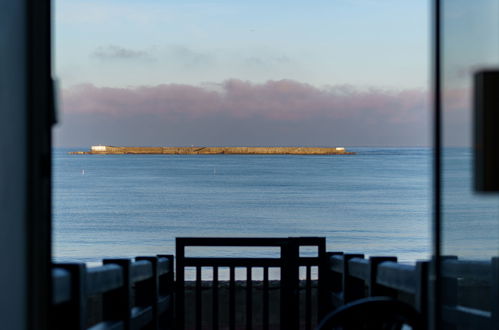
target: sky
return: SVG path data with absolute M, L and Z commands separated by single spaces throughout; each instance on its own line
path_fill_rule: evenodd
M 163 0 L 56 0 L 54 30 L 54 73 L 59 83 L 59 124 L 55 131 L 55 146 L 66 147 L 86 147 L 95 144 L 137 146 L 154 145 L 233 145 L 374 146 L 426 146 L 429 140 L 428 81 L 429 66 L 429 9 L 427 0 L 312 0 L 306 1 L 284 0 L 221 1 Z

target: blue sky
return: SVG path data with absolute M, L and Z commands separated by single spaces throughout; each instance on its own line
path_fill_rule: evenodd
M 355 0 L 303 1 L 285 0 L 250 1 L 84 0 L 55 0 L 55 73 L 61 83 L 62 125 L 56 132 L 56 144 L 66 146 L 83 146 L 91 144 L 195 145 L 292 145 L 426 145 L 428 140 L 426 93 L 428 83 L 429 11 L 427 0 Z M 195 121 L 212 123 L 209 129 L 201 129 Z M 151 130 L 159 122 L 169 127 L 169 134 L 161 132 L 161 125 Z M 122 125 L 118 128 L 112 125 L 118 116 Z M 175 127 L 183 127 L 184 131 L 175 133 Z M 126 134 L 131 131 L 136 133 L 133 137 Z M 307 121 L 307 127 L 299 125 Z
M 393 88 L 425 87 L 427 83 L 428 39 L 428 6 L 425 0 L 402 0 L 256 1 L 208 1 L 112 0 L 108 1 L 58 0 L 56 4 L 55 43 L 56 67 L 63 86 L 89 82 L 102 86 L 150 85 L 162 83 L 182 83 L 197 84 L 207 82 L 217 82 L 232 78 L 261 82 L 271 79 L 292 79 L 317 85 L 347 84 Z M 137 56 L 119 57 L 119 50 L 126 51 Z

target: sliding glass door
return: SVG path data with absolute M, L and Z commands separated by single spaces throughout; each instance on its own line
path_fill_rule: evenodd
M 483 192 L 483 190 L 495 190 L 485 187 L 489 183 L 493 183 L 489 173 L 484 173 L 483 168 L 474 168 L 476 151 L 483 148 L 483 136 L 490 140 L 492 132 L 484 132 L 484 124 L 495 115 L 489 114 L 484 123 L 476 125 L 475 118 L 476 112 L 491 111 L 482 109 L 494 94 L 499 94 L 499 89 L 494 93 L 490 88 L 494 88 L 495 70 L 499 70 L 499 0 L 440 0 L 440 26 L 439 55 L 440 101 L 438 106 L 441 116 L 440 181 L 441 185 L 440 198 L 440 253 L 444 258 L 463 260 L 463 262 L 441 262 L 441 290 L 440 313 L 444 323 L 460 323 L 460 308 L 467 308 L 473 312 L 482 312 L 483 320 L 490 316 L 494 301 L 493 282 L 499 280 L 490 277 L 493 273 L 492 258 L 499 255 L 499 193 L 493 191 Z M 469 273 L 462 273 L 466 265 L 471 265 Z M 484 81 L 484 71 L 490 74 L 486 76 L 488 81 Z M 472 328 L 478 328 L 478 318 Z M 495 150 L 487 150 L 488 156 Z M 468 328 L 464 324 L 456 328 Z M 491 157 L 485 161 L 490 165 Z M 475 262 L 464 263 L 466 260 Z

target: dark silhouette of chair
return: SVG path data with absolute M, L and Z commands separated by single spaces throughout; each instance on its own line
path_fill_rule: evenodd
M 423 329 L 423 324 L 421 315 L 411 306 L 403 302 L 387 297 L 372 297 L 368 298 L 360 299 L 342 306 L 326 315 L 317 327 L 318 330 L 337 330 L 341 329 L 346 330 L 402 329 L 403 325 L 408 325 L 414 330 L 419 330 Z

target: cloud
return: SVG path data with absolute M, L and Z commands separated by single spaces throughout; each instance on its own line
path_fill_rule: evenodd
M 152 59 L 151 55 L 145 51 L 128 49 L 126 48 L 114 45 L 109 45 L 107 46 L 101 46 L 96 49 L 92 54 L 92 56 L 101 60 L 119 60 Z
M 187 67 L 211 64 L 214 60 L 212 55 L 198 51 L 182 45 L 170 45 L 166 47 L 166 60 L 172 60 L 175 62 L 180 63 L 185 67 Z
M 204 144 L 287 145 L 291 144 L 312 145 L 328 145 L 332 144 L 355 145 L 421 145 L 426 143 L 429 136 L 427 94 L 421 90 L 392 91 L 377 89 L 359 89 L 349 86 L 332 86 L 320 88 L 308 84 L 290 80 L 280 80 L 258 83 L 233 79 L 217 84 L 201 86 L 174 84 L 128 88 L 99 87 L 89 84 L 75 86 L 62 91 L 62 107 L 66 119 L 75 125 L 79 122 L 87 133 L 98 131 L 107 136 L 106 141 L 112 140 L 112 135 L 117 138 L 116 144 L 130 143 L 139 141 L 143 144 L 153 145 L 173 143 L 177 145 Z M 69 129 L 62 125 L 67 140 L 72 140 L 71 134 L 76 132 L 79 128 Z M 134 140 L 127 137 L 133 131 Z M 87 140 L 96 134 L 88 134 Z
M 378 89 L 359 90 L 348 86 L 337 86 L 322 88 L 290 80 L 269 81 L 259 84 L 232 79 L 216 85 L 218 89 L 190 85 L 174 84 L 128 88 L 119 88 L 97 87 L 91 84 L 78 85 L 63 90 L 63 102 L 65 111 L 83 113 L 105 113 L 111 115 L 154 114 L 169 116 L 181 113 L 192 118 L 199 118 L 217 113 L 221 113 L 238 118 L 247 118 L 253 116 L 260 116 L 271 119 L 298 120 L 311 117 L 319 117 L 339 118 L 368 116 L 392 122 L 404 122 L 418 120 L 425 108 L 426 92 L 419 90 L 387 91 Z
M 276 56 L 262 57 L 254 56 L 248 57 L 243 60 L 243 65 L 245 65 L 253 67 L 261 67 L 267 69 L 272 67 L 272 66 L 288 64 L 292 62 L 292 60 L 288 57 L 284 55 L 280 55 L 282 56 Z

